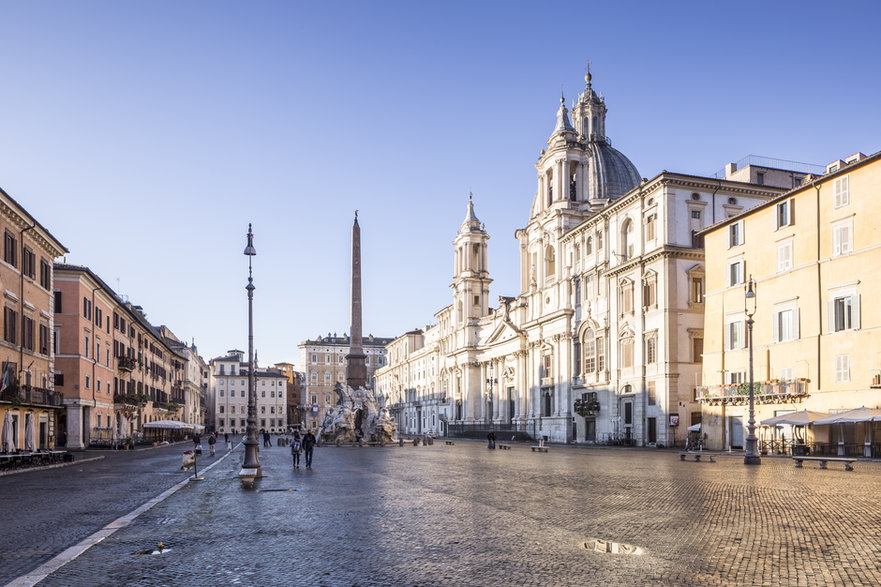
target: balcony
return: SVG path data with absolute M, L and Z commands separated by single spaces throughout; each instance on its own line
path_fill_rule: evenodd
M 801 379 L 794 381 L 788 381 L 754 382 L 754 402 L 761 404 L 781 404 L 799 402 L 810 395 L 807 390 L 808 379 Z M 697 387 L 697 399 L 706 405 L 746 405 L 749 401 L 749 387 L 748 383 L 717 386 Z
M 552 377 L 542 377 L 540 381 L 541 388 L 542 387 L 550 387 L 554 385 L 554 378 Z
M 870 388 L 877 389 L 881 388 L 881 370 L 875 370 L 872 376 Z
M 26 385 L 23 387 L 13 385 L 3 391 L 0 395 L 0 401 L 8 401 L 15 405 L 54 406 L 62 406 L 63 394 L 52 390 Z
M 118 393 L 114 395 L 114 402 L 117 404 L 121 404 L 136 407 L 143 405 L 146 400 L 146 395 L 133 393 L 131 394 L 120 394 Z
M 136 364 L 135 359 L 125 356 L 121 356 L 117 358 L 117 366 L 119 371 L 126 372 L 130 373 L 135 368 Z

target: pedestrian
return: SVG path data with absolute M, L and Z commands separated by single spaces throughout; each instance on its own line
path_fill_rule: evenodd
M 263 446 L 266 447 L 270 447 L 272 446 L 270 433 L 264 429 L 263 434 Z
M 197 447 L 201 442 L 201 438 L 199 434 L 194 434 L 192 438 L 194 443 L 194 447 Z
M 495 449 L 496 436 L 495 435 L 493 431 L 490 431 L 487 435 L 488 444 L 488 448 L 491 449 Z
M 313 453 L 314 447 L 317 441 L 315 436 L 311 430 L 307 430 L 302 440 L 302 447 L 305 453 L 305 465 L 306 469 L 311 469 Z
M 216 456 L 216 444 L 217 440 L 215 435 L 213 432 L 208 439 L 209 448 L 210 452 L 210 456 Z
M 230 440 L 230 436 L 229 433 L 225 433 L 224 436 L 226 444 L 227 450 L 230 451 L 232 450 L 232 444 Z
M 291 451 L 293 462 L 293 468 L 299 469 L 300 458 L 301 448 L 301 439 L 299 433 L 295 431 L 291 445 Z

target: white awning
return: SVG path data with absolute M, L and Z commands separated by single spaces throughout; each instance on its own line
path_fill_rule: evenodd
M 144 428 L 168 429 L 185 430 L 193 430 L 195 426 L 183 422 L 170 420 L 158 420 L 160 421 L 148 422 L 143 425 Z

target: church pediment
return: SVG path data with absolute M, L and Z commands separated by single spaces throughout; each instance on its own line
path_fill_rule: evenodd
M 495 328 L 487 340 L 485 344 L 491 344 L 519 337 L 521 333 L 518 329 L 511 324 L 510 321 L 503 321 Z

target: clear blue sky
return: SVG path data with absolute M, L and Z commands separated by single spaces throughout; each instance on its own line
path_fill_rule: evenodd
M 363 236 L 364 332 L 389 337 L 432 322 L 434 313 L 451 302 L 452 241 L 473 190 L 477 214 L 490 233 L 491 296 L 518 294 L 516 228 L 525 226 L 535 186 L 534 162 L 552 129 L 561 89 L 569 102 L 582 89 L 585 63 L 591 60 L 595 88 L 608 99 L 607 134 L 647 178 L 665 169 L 708 175 L 749 153 L 820 164 L 860 151 L 871 153 L 881 149 L 877 31 L 881 2 L 571 2 L 230 2 L 0 1 L 2 94 L 0 98 L 0 184 L 71 250 L 66 262 L 86 265 L 145 310 L 150 320 L 196 342 L 206 360 L 247 343 L 245 232 L 250 221 L 255 229 L 255 340 L 261 363 L 299 360 L 297 344 L 305 338 L 349 330 L 350 231 L 354 209 L 359 209 Z

